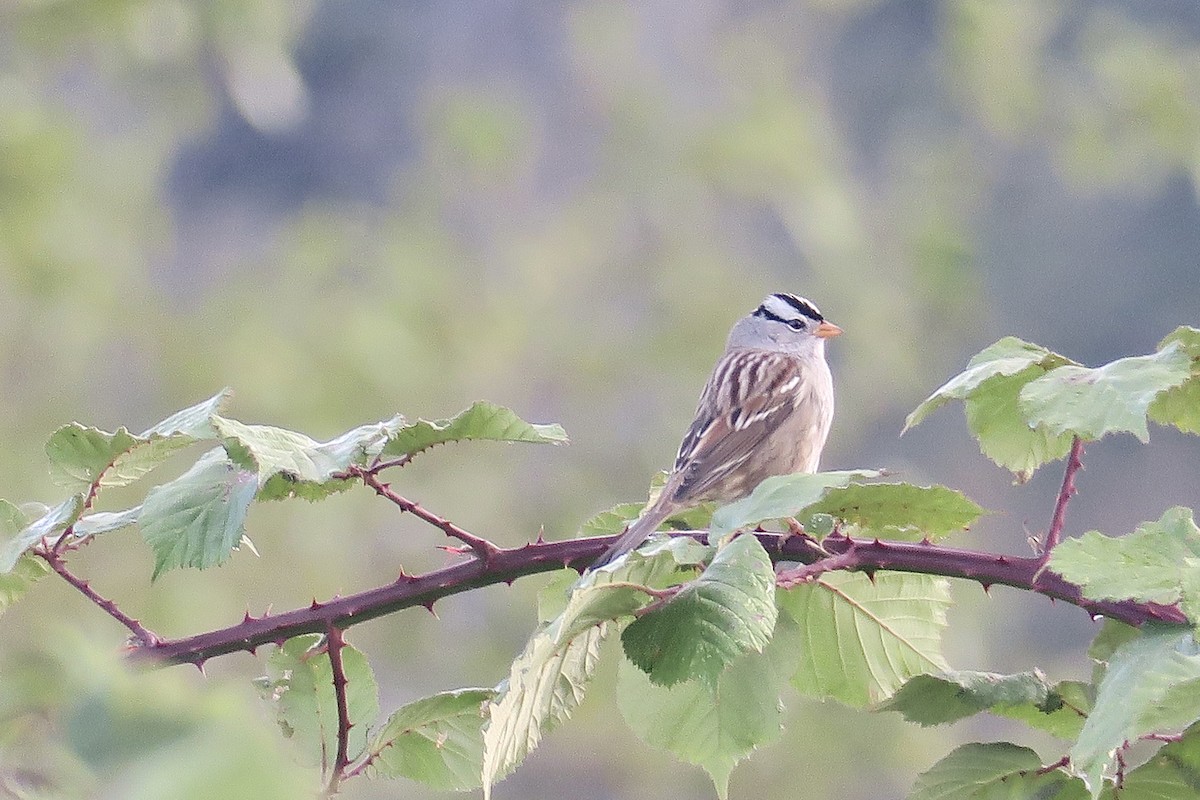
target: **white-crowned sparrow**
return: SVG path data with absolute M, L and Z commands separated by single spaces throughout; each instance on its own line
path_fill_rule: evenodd
M 759 307 L 734 325 L 724 352 L 701 394 L 695 418 L 683 439 L 672 470 L 658 498 L 591 567 L 599 567 L 638 547 L 664 520 L 676 512 L 707 500 L 728 503 L 746 496 L 765 478 L 776 475 L 816 471 L 834 413 L 832 378 L 824 354 L 825 339 L 841 334 L 841 328 L 825 320 L 814 304 L 804 298 L 783 292 L 767 296 Z

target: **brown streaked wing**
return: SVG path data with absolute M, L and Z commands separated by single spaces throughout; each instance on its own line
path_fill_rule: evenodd
M 795 403 L 805 380 L 799 360 L 785 355 L 755 351 L 735 351 L 726 355 L 717 365 L 701 397 L 697 417 L 683 441 L 674 468 L 680 479 L 673 498 L 678 502 L 705 497 L 733 471 L 748 459 L 759 445 L 795 410 Z M 778 388 L 797 378 L 793 387 L 781 394 Z M 703 414 L 703 409 L 710 409 L 712 414 Z M 733 379 L 725 377 L 727 371 Z

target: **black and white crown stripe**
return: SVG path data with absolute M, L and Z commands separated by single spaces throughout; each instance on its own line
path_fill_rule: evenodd
M 754 313 L 755 316 L 783 323 L 787 323 L 802 317 L 817 323 L 823 322 L 824 318 L 815 305 L 805 298 L 786 293 L 775 293 L 767 297 Z

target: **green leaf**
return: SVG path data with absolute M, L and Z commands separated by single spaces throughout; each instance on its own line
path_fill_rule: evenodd
M 918 778 L 908 800 L 1025 800 L 1084 800 L 1086 792 L 1081 784 L 1060 770 L 1038 774 L 1042 767 L 1041 758 L 1032 750 L 1005 742 L 967 744 L 956 749 Z
M 959 492 L 942 486 L 923 487 L 905 483 L 889 484 L 857 484 L 829 490 L 824 497 L 804 510 L 803 515 L 828 514 L 856 527 L 862 535 L 871 538 L 917 541 L 924 539 L 934 540 L 968 527 L 986 511 Z
M 497 688 L 497 695 L 488 708 L 488 722 L 484 732 L 484 748 L 482 775 L 485 799 L 490 798 L 492 785 L 509 773 L 538 745 L 542 737 L 567 718 L 582 701 L 599 659 L 599 647 L 604 635 L 604 627 L 592 627 L 563 646 L 556 643 L 552 624 L 531 638 L 522 654 L 513 662 L 508 679 Z
M 695 677 L 712 687 L 728 663 L 743 653 L 761 650 L 770 639 L 778 612 L 774 602 L 774 574 L 769 557 L 755 537 L 747 535 L 737 538 L 718 551 L 711 565 L 697 579 L 686 584 L 661 607 L 640 617 L 623 631 L 622 640 L 626 656 L 657 684 L 669 686 Z
M 368 755 L 375 770 L 385 777 L 402 776 L 444 791 L 467 791 L 480 786 L 483 754 L 483 705 L 495 695 L 492 689 L 471 688 L 444 692 L 409 703 L 395 712 L 373 739 Z
M 1170 725 L 1184 727 L 1200 717 L 1200 652 L 1191 630 L 1181 630 L 1177 627 L 1146 625 L 1141 636 L 1118 647 L 1109 660 L 1104 676 L 1097 688 L 1095 704 L 1070 754 L 1072 770 L 1082 777 L 1093 798 L 1098 798 L 1104 786 L 1104 777 L 1116 769 L 1115 753 L 1127 742 L 1135 740 L 1142 734 L 1165 729 Z
M 1159 344 L 1160 351 L 1172 345 L 1176 345 L 1186 352 L 1191 359 L 1191 377 L 1181 385 L 1167 389 L 1152 402 L 1148 411 L 1149 417 L 1158 424 L 1173 425 L 1185 433 L 1200 434 L 1200 329 L 1184 326 L 1180 326 Z
M 75 524 L 73 531 L 74 537 L 77 540 L 121 529 L 137 523 L 141 515 L 142 505 L 118 512 L 98 512 L 81 517 Z
M 1064 681 L 1055 685 L 1043 702 L 996 706 L 991 709 L 992 713 L 1023 722 L 1033 728 L 1044 731 L 1058 738 L 1072 741 L 1077 739 L 1092 705 L 1092 684 L 1078 681 Z
M 1121 800 L 1193 800 L 1197 795 L 1197 777 L 1200 773 L 1200 725 L 1194 725 L 1185 732 L 1180 741 L 1169 743 L 1163 747 L 1145 763 L 1125 775 L 1120 794 Z
M 24 520 L 24 515 L 14 506 L 6 501 L 0 501 L 4 504 L 0 511 L 0 575 L 8 573 L 12 571 L 23 553 L 46 537 L 58 534 L 65 530 L 77 520 L 83 509 L 84 498 L 83 494 L 76 494 L 49 510 L 38 519 L 28 524 L 24 528 L 14 532 L 15 525 Z
M 918 675 L 906 681 L 890 699 L 880 706 L 878 710 L 899 712 L 908 720 L 923 726 L 946 724 L 1000 706 L 1026 705 L 1043 706 L 1051 694 L 1051 687 L 1040 670 L 1012 675 L 970 671 L 955 671 L 946 673 Z
M 780 618 L 774 635 L 761 653 L 751 652 L 739 656 L 721 674 L 715 687 L 694 679 L 666 687 L 653 683 L 645 673 L 627 660 L 622 660 L 618 674 L 618 702 L 622 715 L 633 731 L 648 744 L 668 751 L 683 761 L 701 766 L 708 772 L 721 798 L 727 797 L 728 778 L 734 766 L 757 748 L 778 738 L 782 727 L 781 691 L 792 671 L 802 645 L 803 633 L 791 619 Z
M 261 695 L 275 706 L 278 721 L 285 735 L 295 740 L 306 763 L 320 765 L 326 770 L 332 767 L 337 752 L 338 732 L 337 704 L 332 682 L 332 669 L 325 644 L 325 637 L 316 633 L 288 639 L 267 658 L 267 675 L 254 681 Z M 356 760 L 366 749 L 368 724 L 378 715 L 378 687 L 366 658 L 359 650 L 347 644 L 341 650 L 343 669 L 347 681 L 345 689 L 350 728 L 348 740 L 348 756 Z
M 622 533 L 627 525 L 636 519 L 643 509 L 645 504 L 631 502 L 619 504 L 588 519 L 579 529 L 582 536 L 606 536 Z
M 1170 605 L 1177 603 L 1192 622 L 1200 622 L 1200 529 L 1195 524 L 1192 510 L 1182 507 L 1174 507 L 1166 511 L 1158 521 L 1145 523 L 1129 535 L 1118 538 L 1107 537 L 1097 531 L 1091 531 L 1078 538 L 1064 541 L 1052 552 L 1049 568 L 1082 588 L 1085 597 L 1100 600 L 1132 600 Z
M 17 602 L 35 582 L 50 572 L 50 568 L 45 561 L 27 553 L 20 556 L 11 571 L 0 575 L 0 614 Z
M 924 726 L 945 724 L 985 711 L 1024 722 L 1033 727 L 1064 739 L 1076 739 L 1091 706 L 1087 684 L 1067 681 L 1052 687 L 1039 670 L 1012 675 L 967 671 L 920 675 L 911 678 L 888 700 L 876 710 L 900 712 L 908 721 Z
M 175 480 L 152 489 L 143 503 L 139 523 L 143 537 L 155 554 L 154 579 L 168 569 L 185 566 L 203 569 L 223 563 L 244 536 L 244 520 L 257 488 L 256 476 L 235 466 L 219 447 L 203 455 L 192 468 Z
M 1165 349 L 1151 355 L 1119 359 L 1100 367 L 1065 366 L 1055 369 L 1024 387 L 1020 394 L 1020 406 L 1028 421 L 1055 434 L 1075 435 L 1087 440 L 1099 439 L 1111 433 L 1130 432 L 1144 442 L 1148 441 L 1147 415 L 1149 407 L 1161 393 L 1183 384 L 1192 376 L 1192 358 L 1173 342 Z
M 512 663 L 508 679 L 500 685 L 488 711 L 489 720 L 484 735 L 483 783 L 486 797 L 490 797 L 491 786 L 510 772 L 540 743 L 541 737 L 567 718 L 581 701 L 598 661 L 600 644 L 608 630 L 607 620 L 627 615 L 651 600 L 638 586 L 658 586 L 677 580 L 688 554 L 696 550 L 694 542 L 673 540 L 654 546 L 612 570 L 590 571 L 567 587 L 566 572 L 553 581 L 539 595 L 539 618 L 557 614 L 533 634 L 521 655 Z
M 382 455 L 386 457 L 410 457 L 439 444 L 465 440 L 488 440 L 514 442 L 563 444 L 569 441 L 561 426 L 554 424 L 529 424 L 509 409 L 486 401 L 478 401 L 453 418 L 431 421 L 421 419 L 398 430 L 383 449 Z
M 319 480 L 308 480 L 286 470 L 274 473 L 261 486 L 258 497 L 265 500 L 293 497 L 315 501 L 350 488 L 356 483 L 352 480 L 334 476 L 354 465 L 364 466 L 379 454 L 388 438 L 404 425 L 403 417 L 398 415 L 388 420 L 357 427 L 328 442 L 310 444 L 300 458 L 319 466 Z
M 111 467 L 117 456 L 139 444 L 138 440 L 123 427 L 113 434 L 76 423 L 71 423 L 57 429 L 47 442 L 45 450 L 50 461 L 51 478 L 59 485 L 77 491 L 86 489 Z M 117 481 L 114 485 L 123 485 L 120 475 L 109 479 Z
M 1055 434 L 1043 428 L 1031 426 L 1019 409 L 1018 398 L 1026 384 L 1045 373 L 1041 366 L 1035 366 L 1014 375 L 993 378 L 965 401 L 965 412 L 969 430 L 978 441 L 982 453 L 997 464 L 1013 472 L 1018 483 L 1026 482 L 1035 470 L 1044 464 L 1062 458 L 1069 451 L 1072 441 L 1071 434 Z
M 1005 337 L 982 351 L 972 358 L 963 372 L 949 380 L 926 399 L 908 416 L 902 433 L 919 424 L 933 411 L 953 399 L 964 400 L 985 389 L 987 384 L 1002 376 L 1016 376 L 1023 373 L 1033 376 L 1041 374 L 1053 368 L 1074 362 L 1058 354 L 1015 337 Z
M 247 424 L 217 416 L 212 422 L 226 441 L 226 448 L 234 462 L 257 471 L 260 488 L 259 499 L 267 500 L 297 497 L 314 501 L 349 488 L 355 483 L 341 474 L 353 465 L 364 465 L 378 455 L 389 438 L 403 427 L 403 418 L 399 416 L 386 420 L 357 427 L 327 442 L 318 442 L 299 432 L 271 426 Z
M 230 395 L 226 389 L 211 398 L 174 414 L 136 437 L 123 427 L 112 433 L 74 423 L 59 428 L 47 442 L 46 451 L 50 461 L 51 475 L 58 484 L 75 491 L 85 490 L 98 481 L 100 486 L 124 486 L 138 480 L 179 450 L 197 441 L 215 438 L 216 434 L 210 421 Z
M 749 496 L 717 509 L 711 519 L 711 530 L 714 535 L 720 535 L 756 525 L 765 520 L 794 516 L 821 499 L 830 488 L 846 486 L 853 481 L 880 477 L 884 472 L 876 470 L 827 471 L 813 474 L 801 473 L 769 477 L 760 483 Z
M 175 413 L 151 427 L 138 436 L 142 439 L 149 439 L 155 436 L 168 437 L 183 434 L 198 440 L 216 439 L 217 433 L 212 424 L 212 417 L 219 413 L 232 395 L 232 389 L 225 387 L 213 397 Z
M 871 578 L 859 573 L 830 572 L 813 581 L 779 593 L 780 606 L 806 630 L 806 649 L 793 682 L 799 692 L 818 699 L 832 698 L 856 708 L 874 705 L 892 696 L 905 682 L 916 675 L 950 671 L 939 649 L 950 601 L 948 581 L 930 576 L 888 572 L 877 573 Z

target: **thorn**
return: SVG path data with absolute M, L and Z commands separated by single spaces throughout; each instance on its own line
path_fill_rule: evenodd
M 1010 563 L 1008 556 L 1001 555 L 996 557 L 996 562 L 999 564 L 1006 565 Z
M 206 662 L 203 660 L 198 661 L 193 664 L 198 670 L 202 676 L 206 676 L 204 666 Z
M 322 606 L 321 602 L 320 604 L 314 597 L 310 606 L 310 610 L 319 610 Z
M 984 593 L 990 596 L 990 589 L 992 585 L 991 583 L 979 583 Z
M 253 618 L 250 613 L 248 609 L 247 609 L 244 615 L 242 622 L 244 624 L 252 622 Z
M 513 584 L 515 580 L 515 578 L 510 578 L 504 581 L 504 582 L 507 586 L 511 587 Z
M 432 600 L 424 604 L 425 609 L 435 617 L 435 619 L 440 619 L 440 618 L 434 608 L 434 603 L 437 602 Z
M 544 535 L 544 525 L 539 528 L 538 535 L 536 539 L 537 544 L 545 544 Z
M 454 555 L 464 555 L 472 552 L 472 549 L 466 546 L 439 545 L 437 548 Z

